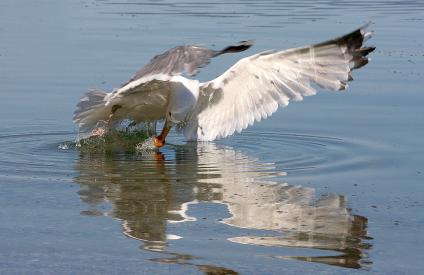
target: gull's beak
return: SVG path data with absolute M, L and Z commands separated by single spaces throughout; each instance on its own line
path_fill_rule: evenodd
M 172 126 L 172 123 L 167 120 L 166 120 L 164 124 L 164 126 L 159 136 L 155 137 L 153 141 L 155 146 L 155 147 L 159 148 L 164 146 L 165 142 L 165 139 L 169 132 Z

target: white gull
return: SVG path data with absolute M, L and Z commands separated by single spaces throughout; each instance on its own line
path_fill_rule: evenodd
M 361 67 L 368 63 L 367 55 L 376 48 L 362 45 L 373 33 L 366 30 L 367 25 L 341 37 L 309 46 L 285 50 L 275 50 L 263 52 L 241 59 L 220 76 L 210 81 L 202 82 L 182 76 L 194 76 L 200 68 L 208 64 L 211 58 L 224 54 L 244 51 L 253 45 L 252 41 L 243 41 L 219 51 L 208 49 L 193 45 L 175 47 L 155 57 L 123 86 L 108 93 L 97 90 L 92 90 L 82 97 L 75 110 L 73 120 L 81 130 L 95 134 L 103 134 L 96 129 L 100 122 L 111 128 L 116 122 L 128 119 L 135 123 L 165 120 L 162 132 L 153 140 L 156 147 L 164 146 L 167 135 L 172 126 L 176 125 L 178 131 L 182 132 L 187 140 L 210 141 L 228 136 L 241 131 L 254 123 L 270 116 L 281 106 L 287 106 L 290 100 L 301 101 L 304 96 L 316 95 L 316 89 L 310 84 L 315 84 L 322 88 L 338 91 L 347 89 L 347 82 L 352 80 L 351 71 Z

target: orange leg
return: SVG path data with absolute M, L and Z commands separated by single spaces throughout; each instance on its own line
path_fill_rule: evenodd
M 165 139 L 169 132 L 171 128 L 171 125 L 166 121 L 162 130 L 161 134 L 159 136 L 155 137 L 153 141 L 155 146 L 158 148 L 163 147 L 165 143 Z

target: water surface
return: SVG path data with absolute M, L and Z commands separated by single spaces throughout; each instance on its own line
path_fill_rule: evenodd
M 424 42 L 421 34 L 424 6 L 421 1 L 247 1 L 67 1 L 7 1 L 0 2 L 0 216 L 0 274 L 119 274 L 125 273 L 228 274 L 244 273 L 279 274 L 419 274 L 424 272 L 422 261 L 424 238 L 423 164 Z M 240 40 L 256 39 L 255 47 L 242 54 L 217 58 L 198 75 L 203 81 L 217 76 L 239 58 L 262 50 L 293 47 L 321 41 L 350 31 L 370 20 L 377 34 L 368 43 L 377 46 L 370 64 L 353 74 L 355 79 L 346 93 L 323 92 L 279 111 L 270 118 L 230 138 L 210 143 L 187 143 L 173 132 L 169 139 L 170 144 L 159 151 L 139 153 L 120 151 L 109 152 L 77 150 L 72 144 L 77 132 L 71 120 L 75 104 L 86 89 L 94 87 L 110 90 L 124 82 L 154 55 L 178 44 L 193 43 L 219 48 Z

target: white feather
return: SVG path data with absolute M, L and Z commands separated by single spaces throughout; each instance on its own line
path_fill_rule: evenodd
M 187 140 L 198 140 L 209 141 L 228 136 L 241 131 L 256 121 L 269 117 L 277 110 L 279 106 L 284 107 L 288 105 L 291 100 L 300 101 L 306 96 L 316 95 L 316 89 L 311 86 L 312 82 L 322 88 L 333 90 L 343 90 L 347 88 L 351 70 L 355 68 L 355 64 L 351 64 L 354 57 L 345 45 L 329 42 L 312 46 L 282 51 L 266 52 L 253 55 L 242 59 L 221 75 L 214 80 L 200 84 L 200 96 L 197 104 L 185 126 L 184 133 Z M 366 37 L 370 33 L 364 33 Z

